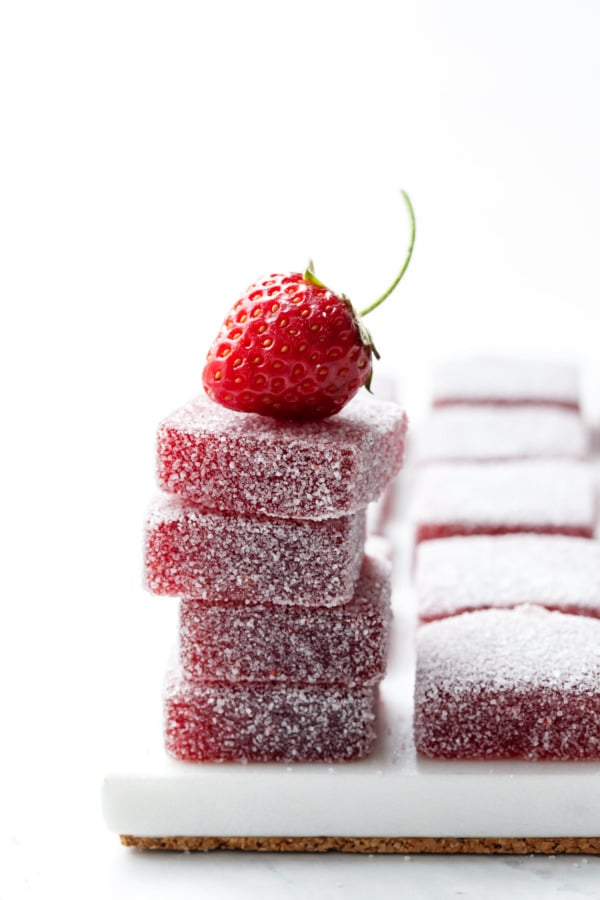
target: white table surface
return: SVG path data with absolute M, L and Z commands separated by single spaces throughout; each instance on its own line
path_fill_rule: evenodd
M 358 856 L 335 854 L 280 855 L 219 852 L 204 854 L 145 852 L 121 848 L 114 836 L 105 831 L 92 805 L 87 816 L 81 814 L 65 842 L 62 834 L 37 834 L 30 829 L 8 838 L 3 854 L 2 875 L 3 897 L 18 898 L 61 896 L 131 900 L 170 897 L 184 898 L 211 897 L 220 900 L 237 900 L 241 897 L 264 898 L 347 898 L 415 896 L 424 900 L 457 897 L 527 900 L 544 900 L 555 897 L 564 900 L 597 900 L 600 880 L 600 860 L 594 857 Z M 56 822 L 59 828 L 68 823 L 63 819 Z

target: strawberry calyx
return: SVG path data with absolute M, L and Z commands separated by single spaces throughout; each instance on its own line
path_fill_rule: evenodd
M 354 323 L 356 326 L 361 343 L 371 351 L 377 360 L 381 358 L 375 346 L 370 332 L 365 326 L 360 315 L 356 311 L 350 299 L 343 293 L 338 295 L 345 302 L 351 313 Z M 316 286 L 334 293 L 316 276 L 314 269 L 314 262 L 310 259 L 303 276 L 305 281 Z M 371 375 L 367 384 L 367 389 L 370 389 Z
M 305 281 L 314 285 L 318 287 L 330 290 L 321 280 L 317 278 L 314 269 L 314 263 L 312 259 L 307 263 L 308 264 L 303 276 Z

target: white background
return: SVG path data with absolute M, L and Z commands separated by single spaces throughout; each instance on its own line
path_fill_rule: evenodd
M 108 752 L 124 722 L 157 698 L 138 663 L 157 646 L 166 604 L 140 590 L 140 522 L 153 489 L 155 423 L 199 390 L 204 353 L 229 307 L 246 284 L 269 271 L 299 270 L 313 256 L 319 276 L 363 307 L 387 286 L 401 263 L 409 232 L 398 188 L 410 191 L 419 227 L 413 262 L 399 290 L 369 320 L 385 365 L 403 381 L 408 409 L 418 418 L 431 360 L 481 349 L 580 359 L 592 390 L 597 371 L 600 221 L 600 7 L 591 0 L 458 2 L 280 2 L 30 2 L 0 4 L 0 269 L 2 386 L 2 528 L 0 864 L 0 898 L 41 897 L 282 896 L 363 897 L 368 884 L 385 897 L 412 886 L 419 896 L 555 896 L 597 896 L 600 869 L 595 860 L 459 860 L 139 856 L 122 850 L 100 821 L 98 791 Z

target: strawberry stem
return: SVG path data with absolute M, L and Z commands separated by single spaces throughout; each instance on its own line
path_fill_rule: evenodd
M 399 283 L 403 276 L 409 264 L 412 254 L 414 245 L 416 229 L 414 211 L 408 194 L 402 189 L 401 193 L 408 210 L 410 222 L 410 237 L 409 244 L 404 262 L 400 271 L 396 278 L 384 293 L 368 307 L 360 312 L 360 316 L 363 317 L 375 309 L 392 293 Z
M 314 272 L 314 264 L 312 260 L 309 260 L 308 266 L 304 273 L 304 280 L 316 286 L 321 287 L 327 289 L 325 285 L 318 279 Z

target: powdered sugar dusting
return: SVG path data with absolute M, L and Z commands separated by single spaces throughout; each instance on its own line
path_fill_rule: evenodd
M 583 691 L 593 685 L 600 693 L 600 622 L 589 618 L 548 611 L 533 604 L 510 610 L 485 610 L 468 613 L 420 626 L 418 630 L 419 678 L 427 672 L 457 696 L 477 685 L 490 686 L 497 690 L 512 688 L 528 689 L 555 688 L 567 691 Z
M 420 626 L 417 636 L 417 666 L 415 692 L 415 736 L 418 750 L 428 755 L 447 757 L 514 757 L 567 759 L 600 757 L 600 621 L 546 610 L 535 606 L 524 606 L 511 610 L 487 610 L 468 613 Z
M 579 408 L 579 374 L 576 366 L 565 363 L 504 358 L 482 358 L 449 361 L 437 367 L 434 373 L 433 388 L 434 405 L 470 402 L 509 403 L 544 403 Z
M 433 411 L 417 437 L 416 459 L 421 462 L 440 460 L 462 460 L 483 461 L 526 458 L 562 458 L 583 459 L 588 451 L 588 434 L 580 415 L 573 410 L 545 407 L 450 407 Z
M 201 396 L 182 407 L 162 422 L 158 431 L 158 481 L 163 490 L 184 496 L 209 510 L 309 519 L 319 519 L 355 512 L 378 498 L 402 465 L 407 418 L 397 404 L 377 401 L 367 395 L 355 397 L 338 415 L 321 421 L 299 423 L 276 420 L 257 415 L 232 412 Z
M 595 489 L 592 471 L 588 463 L 567 461 L 528 461 L 484 464 L 433 464 L 420 471 L 416 478 L 414 500 L 411 511 L 411 518 L 422 532 L 431 526 L 450 526 L 454 533 L 465 534 L 493 529 L 542 531 L 579 532 L 592 534 L 595 520 Z
M 600 542 L 576 537 L 519 534 L 493 537 L 483 536 L 459 537 L 423 542 L 417 549 L 415 580 L 421 620 L 428 620 L 447 616 L 474 609 L 512 607 L 523 604 L 537 604 L 547 608 L 600 617 Z
M 190 596 L 201 600 L 285 604 L 334 606 L 352 599 L 362 560 L 365 535 L 365 511 L 326 520 L 310 521 L 208 513 L 179 497 L 163 494 L 158 497 L 147 518 L 145 548 L 145 584 L 155 594 Z

